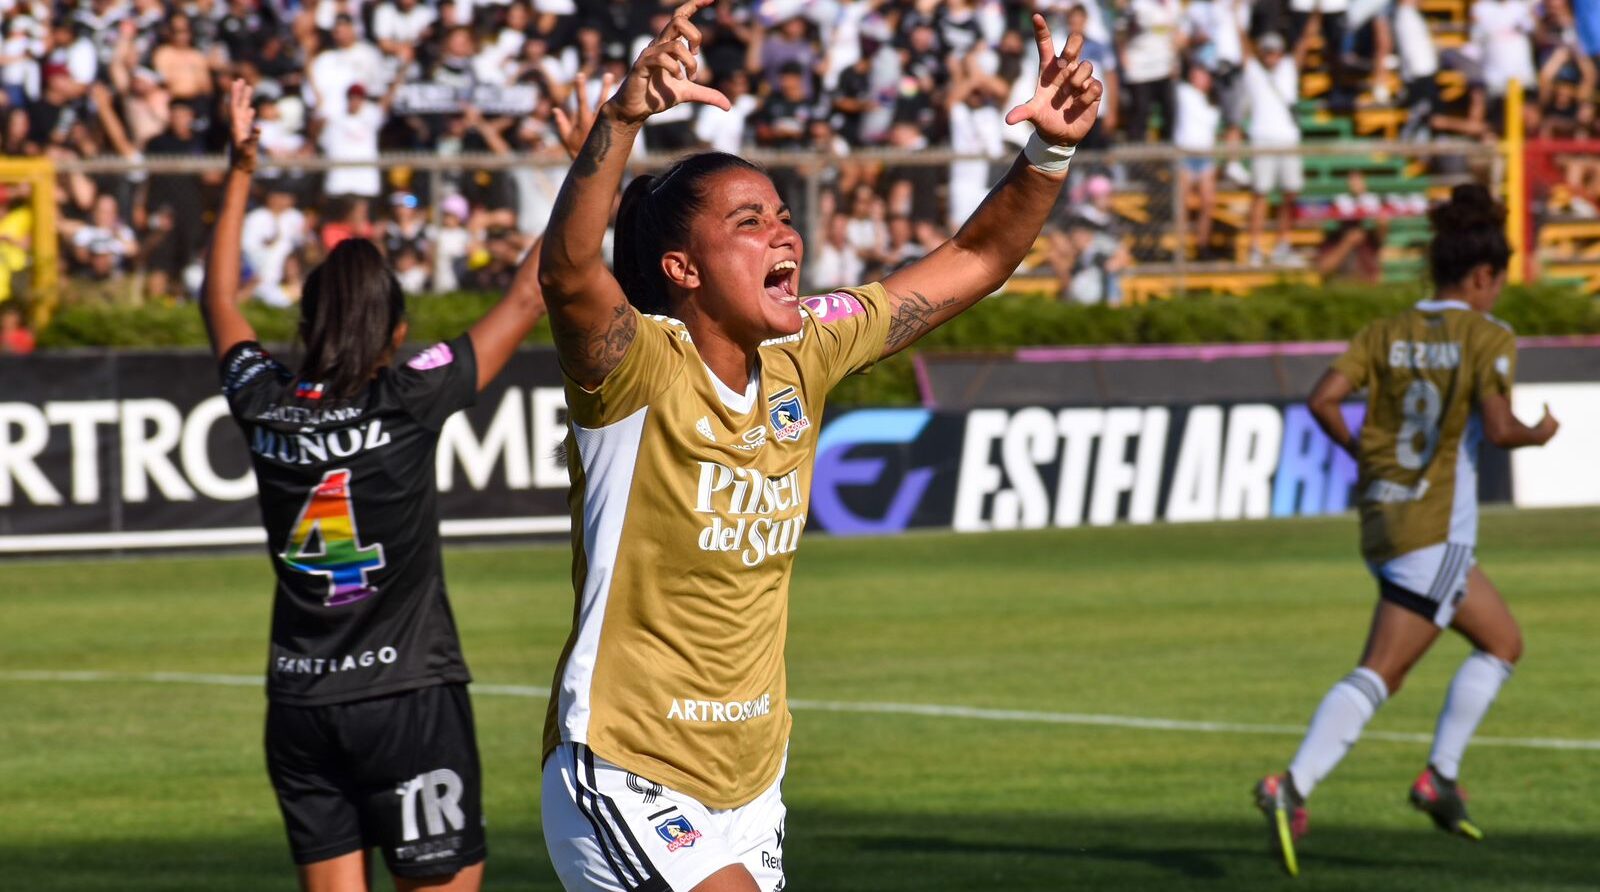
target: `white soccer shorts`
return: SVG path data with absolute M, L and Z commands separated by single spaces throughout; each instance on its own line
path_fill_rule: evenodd
M 782 768 L 776 781 L 748 804 L 734 809 L 711 809 L 687 795 L 639 777 L 597 756 L 583 744 L 563 743 L 544 764 L 541 795 L 543 828 L 548 851 L 565 892 L 687 892 L 723 867 L 742 863 L 763 892 L 780 892 L 784 887 L 783 846 L 786 809 L 781 796 Z
M 1369 568 L 1380 583 L 1380 592 L 1383 597 L 1430 619 L 1440 628 L 1448 628 L 1460 603 L 1465 598 L 1468 574 L 1475 563 L 1475 550 L 1473 544 L 1447 542 L 1412 551 L 1381 563 L 1370 563 Z

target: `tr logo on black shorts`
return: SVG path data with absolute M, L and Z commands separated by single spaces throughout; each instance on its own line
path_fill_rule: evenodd
M 481 797 L 481 776 L 469 698 L 464 685 L 448 684 L 422 688 L 387 697 L 316 707 L 269 705 L 266 729 L 267 761 L 296 864 L 307 864 L 378 846 L 392 874 L 405 877 L 449 876 L 486 858 Z

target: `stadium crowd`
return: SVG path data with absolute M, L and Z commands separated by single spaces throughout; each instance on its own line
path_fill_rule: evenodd
M 1302 137 L 1296 108 L 1308 74 L 1326 73 L 1329 108 L 1376 102 L 1407 110 L 1402 137 L 1494 140 L 1507 84 L 1515 78 L 1536 89 L 1527 113 L 1533 134 L 1571 139 L 1594 135 L 1600 0 L 1470 0 L 1468 38 L 1450 49 L 1438 46 L 1415 0 L 724 0 L 704 14 L 701 78 L 730 96 L 733 110 L 682 108 L 652 120 L 642 141 L 655 154 L 694 148 L 820 152 L 832 159 L 820 168 L 774 166 L 799 218 L 820 223 L 808 264 L 817 285 L 867 281 L 934 246 L 978 204 L 996 172 L 1028 135 L 1002 120 L 1035 75 L 1026 15 L 1044 11 L 1058 32 L 1079 31 L 1109 94 L 1088 148 L 1156 141 L 1202 152 L 1221 145 L 1294 146 Z M 0 92 L 5 154 L 68 159 L 211 155 L 225 149 L 225 84 L 240 76 L 255 86 L 263 152 L 271 166 L 244 230 L 249 294 L 271 305 L 293 303 L 303 270 L 344 237 L 370 237 L 382 246 L 409 292 L 502 289 L 547 217 L 565 165 L 488 170 L 456 167 L 437 179 L 407 168 L 361 165 L 387 152 L 561 154 L 552 109 L 573 104 L 578 81 L 597 96 L 603 77 L 617 78 L 666 17 L 671 0 L 118 0 L 1 0 Z M 217 179 L 209 175 L 119 173 L 63 176 L 59 191 L 61 256 L 79 299 L 184 299 L 194 293 Z M 1127 171 L 1111 165 L 1076 178 L 1070 213 L 1050 236 L 1050 261 L 1069 300 L 1115 301 L 1117 274 L 1131 262 L 1108 199 Z M 1183 165 L 1183 188 L 1195 196 L 1197 244 L 1207 244 L 1211 196 L 1229 179 L 1257 193 L 1249 231 L 1251 262 L 1301 263 L 1285 238 L 1301 176 L 1298 159 L 1280 156 L 1246 166 L 1191 159 Z M 14 292 L 28 258 L 27 190 L 11 187 L 0 223 L 0 302 Z M 992 159 L 884 167 L 851 156 L 860 147 L 945 148 Z M 1574 212 L 1595 213 L 1600 201 L 1600 170 L 1575 182 Z M 1457 100 L 1442 100 L 1437 77 L 1461 71 L 1470 86 Z M 294 167 L 313 155 L 353 164 L 316 175 Z M 1267 250 L 1268 195 L 1280 195 L 1277 244 Z M 814 199 L 802 185 L 812 172 L 823 178 Z

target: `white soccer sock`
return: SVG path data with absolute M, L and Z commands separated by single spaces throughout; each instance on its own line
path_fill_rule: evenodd
M 1466 658 L 1453 679 L 1437 723 L 1429 764 L 1446 780 L 1455 781 L 1458 776 L 1461 758 L 1470 739 L 1496 697 L 1502 685 L 1512 674 L 1512 665 L 1483 651 L 1475 651 Z
M 1380 675 L 1364 667 L 1358 667 L 1331 688 L 1314 714 L 1304 739 L 1289 767 L 1289 774 L 1296 791 L 1303 797 L 1309 797 L 1316 784 L 1331 772 L 1359 737 L 1365 725 L 1388 697 L 1387 686 Z

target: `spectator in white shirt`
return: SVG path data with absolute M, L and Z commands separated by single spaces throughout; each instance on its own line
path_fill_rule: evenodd
M 409 295 L 417 295 L 425 293 L 428 289 L 429 277 L 427 264 L 414 247 L 407 246 L 395 253 L 392 260 L 394 272 L 403 292 Z
M 308 74 L 309 95 L 305 98 L 312 107 L 321 107 L 324 103 L 337 105 L 353 85 L 360 85 L 369 93 L 379 91 L 386 84 L 386 63 L 376 47 L 359 39 L 352 19 L 347 15 L 340 14 L 332 28 L 333 46 L 319 53 L 312 62 Z
M 373 23 L 373 37 L 384 52 L 397 55 L 404 50 L 413 48 L 424 39 L 435 22 L 437 15 L 433 8 L 416 0 L 389 0 L 376 8 Z
M 381 102 L 372 102 L 362 84 L 353 84 L 347 88 L 345 101 L 342 105 L 332 104 L 319 110 L 319 144 L 324 155 L 332 160 L 351 161 L 376 161 L 379 155 L 378 136 L 385 122 L 387 106 L 393 91 Z M 336 167 L 326 173 L 323 191 L 326 196 L 358 196 L 366 198 L 376 197 L 381 192 L 381 177 L 377 166 Z
M 1431 117 L 1438 104 L 1439 95 L 1436 79 L 1439 69 L 1439 57 L 1430 28 L 1420 9 L 1420 0 L 1399 0 L 1393 12 L 1391 29 L 1404 89 L 1402 102 L 1409 113 L 1401 135 L 1406 139 L 1424 139 Z
M 867 266 L 869 274 L 866 278 L 871 279 L 881 275 L 888 256 L 888 231 L 885 221 L 886 203 L 869 184 L 863 183 L 856 187 L 851 199 L 850 214 L 847 223 L 847 237 L 852 247 Z
M 951 149 L 958 154 L 984 156 L 980 159 L 952 161 L 949 166 L 947 222 L 953 231 L 957 230 L 980 205 L 996 178 L 992 174 L 992 162 L 1005 154 L 1003 135 L 1005 127 L 1004 116 L 996 104 L 1009 96 L 1011 85 L 1001 78 L 986 74 L 978 63 L 978 53 L 971 53 L 962 58 L 951 56 L 947 67 L 951 78 L 947 93 Z
M 1176 147 L 1187 152 L 1208 153 L 1215 149 L 1222 114 L 1212 97 L 1215 86 L 1211 72 L 1197 62 L 1189 61 L 1185 80 L 1177 86 L 1177 105 L 1174 141 Z M 1213 157 L 1185 157 L 1179 169 L 1179 180 L 1183 203 L 1179 213 L 1187 215 L 1191 206 L 1196 210 L 1192 225 L 1185 230 L 1193 235 L 1196 252 L 1202 256 L 1209 251 L 1216 192 L 1217 164 Z M 1181 244 L 1178 250 L 1187 250 Z
M 4 89 L 11 107 L 20 108 L 39 97 L 41 85 L 39 60 L 44 54 L 43 44 L 32 33 L 30 20 L 19 17 L 10 20 L 7 26 L 7 35 L 0 47 L 0 86 Z
M 823 243 L 814 258 L 808 259 L 807 272 L 812 286 L 819 290 L 841 287 L 864 281 L 865 264 L 849 237 L 850 218 L 842 212 L 836 212 L 829 218 Z
M 269 185 L 264 204 L 248 213 L 244 220 L 241 236 L 243 255 L 252 272 L 254 297 L 269 306 L 286 307 L 294 302 L 295 288 L 286 286 L 286 275 L 290 258 L 304 245 L 307 233 L 305 219 L 301 212 L 293 206 L 294 196 L 281 186 Z
M 742 69 L 735 69 L 722 77 L 716 87 L 730 100 L 731 110 L 726 111 L 711 105 L 699 106 L 694 130 L 695 138 L 701 143 L 716 151 L 737 154 L 742 150 L 747 132 L 747 120 L 759 105 L 759 100 L 749 92 L 749 75 Z
M 1285 42 L 1281 34 L 1267 33 L 1252 49 L 1245 62 L 1243 77 L 1248 98 L 1250 119 L 1247 135 L 1251 146 L 1260 149 L 1279 149 L 1299 146 L 1301 136 L 1294 109 L 1299 99 L 1299 64 L 1285 53 Z M 1297 198 L 1304 182 L 1303 163 L 1298 154 L 1259 155 L 1252 162 L 1253 197 L 1248 242 L 1251 265 L 1262 264 L 1260 245 L 1270 198 L 1274 191 L 1279 192 L 1278 241 L 1272 256 L 1277 263 L 1290 263 L 1294 257 L 1289 239 Z
M 1156 106 L 1161 106 L 1160 142 L 1171 141 L 1174 118 L 1173 91 L 1178 65 L 1178 53 L 1181 37 L 1179 27 L 1181 12 L 1179 0 L 1132 0 L 1127 15 L 1129 35 L 1123 47 L 1121 81 L 1129 95 L 1128 136 L 1134 143 L 1147 141 L 1151 116 Z
M 493 67 L 497 73 L 485 79 L 490 82 L 504 85 L 516 82 L 521 69 L 521 57 L 531 23 L 531 11 L 524 0 L 518 0 L 506 6 L 504 13 L 504 21 L 494 40 L 479 52 Z
M 1525 89 L 1531 89 L 1537 80 L 1531 37 L 1536 25 L 1532 0 L 1475 0 L 1470 9 L 1472 43 L 1482 55 L 1484 84 L 1492 101 L 1502 99 L 1506 94 L 1510 81 L 1517 79 Z M 1491 119 L 1499 117 L 1491 110 Z
M 83 97 L 96 78 L 99 66 L 97 49 L 88 37 L 78 33 L 78 26 L 69 19 L 63 18 L 54 23 L 51 33 L 51 48 L 44 65 L 46 72 L 58 71 L 61 75 L 53 77 L 55 89 L 61 94 L 73 100 Z
M 1212 85 L 1210 93 L 1221 113 L 1225 140 L 1230 146 L 1242 143 L 1247 110 L 1247 97 L 1243 87 L 1242 72 L 1244 53 L 1239 33 L 1249 31 L 1251 24 L 1251 7 L 1247 0 L 1192 0 L 1186 11 L 1183 30 L 1188 53 L 1210 72 Z M 1248 182 L 1248 174 L 1240 160 L 1227 164 L 1227 177 L 1241 183 Z
M 466 227 L 471 215 L 470 205 L 464 197 L 457 194 L 446 197 L 440 204 L 440 210 L 443 220 L 435 241 L 435 262 L 432 280 L 436 292 L 443 293 L 458 290 L 460 273 L 464 272 L 465 264 L 473 242 L 472 232 Z
M 313 8 L 313 19 L 318 30 L 326 32 L 331 31 L 336 27 L 339 18 L 349 18 L 360 35 L 364 20 L 362 14 L 363 0 L 317 0 L 314 4 L 304 4 Z
M 115 198 L 108 194 L 101 194 L 95 199 L 91 213 L 90 223 L 77 230 L 72 239 L 74 257 L 96 279 L 107 279 L 124 271 L 128 262 L 138 253 L 138 244 L 132 229 L 120 220 L 118 207 Z
M 426 40 L 437 18 L 435 9 L 416 0 L 391 0 L 377 7 L 373 20 L 373 37 L 386 58 L 388 76 L 400 75 L 414 61 L 416 48 Z

